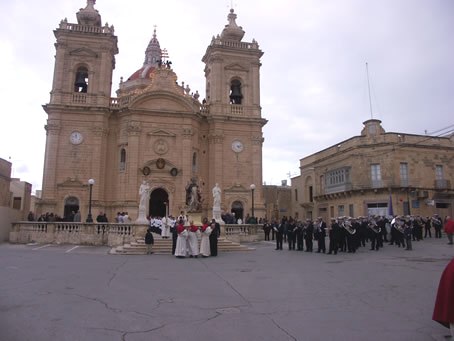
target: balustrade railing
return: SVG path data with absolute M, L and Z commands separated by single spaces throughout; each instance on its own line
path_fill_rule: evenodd
M 24 222 L 13 223 L 9 238 L 11 243 L 27 243 L 32 241 L 37 242 L 68 244 L 103 245 L 116 246 L 131 242 L 144 237 L 145 233 L 149 226 L 136 224 L 98 223 L 66 222 Z M 249 242 L 259 240 L 263 238 L 263 233 L 261 233 L 261 225 L 246 224 L 236 225 L 225 224 L 221 227 L 223 237 L 239 242 Z

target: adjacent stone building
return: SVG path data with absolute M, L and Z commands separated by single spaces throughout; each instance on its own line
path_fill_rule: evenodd
M 314 218 L 321 215 L 325 219 L 341 216 L 363 216 L 376 214 L 383 215 L 393 214 L 430 216 L 435 213 L 441 216 L 453 215 L 454 192 L 452 186 L 454 175 L 454 136 L 440 137 L 390 132 L 385 132 L 380 120 L 372 119 L 365 122 L 360 136 L 353 137 L 300 160 L 300 175 L 292 179 L 292 213 L 302 218 Z
M 17 178 L 11 178 L 12 168 L 12 163 L 6 160 L 0 158 L 0 242 L 7 241 L 11 227 L 12 222 L 15 221 L 26 220 L 28 214 L 30 210 L 31 193 L 32 185 Z
M 276 185 L 264 185 L 263 188 L 264 195 L 265 215 L 261 218 L 265 218 L 269 221 L 275 220 L 279 221 L 285 216 L 291 216 L 292 214 L 291 206 L 292 202 L 292 198 L 291 187 L 287 185 L 287 181 L 283 180 L 280 186 Z M 298 218 L 298 215 L 295 216 Z
M 115 98 L 111 97 L 112 75 L 118 48 L 113 26 L 103 25 L 93 0 L 87 0 L 87 7 L 77 12 L 77 23 L 70 23 L 65 18 L 54 32 L 56 39 L 55 67 L 50 102 L 43 107 L 48 116 L 42 195 L 39 212 L 52 212 L 65 217 L 72 211 L 81 210 L 83 218 L 87 216 L 89 201 L 89 178 L 95 181 L 92 187 L 92 203 L 94 214 L 104 210 L 111 221 L 117 211 L 127 211 L 133 220 L 137 217 L 140 185 L 145 181 L 150 187 L 147 214 L 163 216 L 167 213 L 177 215 L 182 211 L 196 212 L 210 218 L 213 202 L 211 190 L 217 182 L 222 191 L 222 210 L 235 212 L 237 217 L 242 217 L 251 211 L 250 185 L 255 183 L 255 216 L 264 216 L 262 184 L 262 127 L 268 122 L 262 117 L 260 98 L 260 59 L 263 54 L 255 40 L 248 42 L 242 41 L 245 32 L 236 23 L 236 15 L 232 9 L 222 33 L 213 37 L 202 59 L 205 64 L 206 93 L 203 97 L 178 82 L 170 61 L 162 51 L 155 30 L 147 47 L 143 64 L 121 83 Z

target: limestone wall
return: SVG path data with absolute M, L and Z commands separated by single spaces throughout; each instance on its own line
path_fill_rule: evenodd
M 8 207 L 0 207 L 0 243 L 9 241 L 9 234 L 11 230 L 12 224 L 13 221 L 17 221 L 20 220 L 20 217 L 22 213 L 21 211 L 15 210 Z

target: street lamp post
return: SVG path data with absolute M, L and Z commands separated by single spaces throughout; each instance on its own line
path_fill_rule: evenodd
M 89 210 L 88 215 L 86 221 L 88 223 L 92 223 L 93 221 L 91 210 L 92 206 L 92 188 L 95 182 L 95 180 L 94 179 L 90 179 L 88 180 L 89 188 Z
M 252 199 L 252 204 L 251 211 L 252 217 L 251 217 L 254 222 L 255 222 L 254 207 L 254 191 L 256 187 L 255 184 L 251 184 L 250 186 Z

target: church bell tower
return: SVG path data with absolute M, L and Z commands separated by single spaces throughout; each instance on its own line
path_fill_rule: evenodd
M 260 92 L 260 70 L 262 53 L 256 40 L 249 42 L 242 41 L 245 32 L 236 22 L 237 16 L 232 8 L 227 18 L 228 22 L 221 34 L 213 37 L 202 60 L 205 64 L 206 92 L 205 104 L 209 123 L 209 159 L 213 168 L 210 175 L 210 181 L 212 185 L 222 182 L 224 190 L 224 210 L 234 211 L 240 207 L 244 211 L 239 215 L 244 216 L 252 213 L 254 204 L 251 198 L 251 185 L 255 185 L 255 217 L 264 216 L 262 193 L 262 128 L 267 122 L 261 115 Z
M 50 102 L 43 106 L 48 116 L 46 128 L 46 144 L 43 183 L 43 211 L 68 213 L 67 210 L 80 208 L 83 214 L 86 213 L 88 179 L 95 179 L 94 197 L 103 199 L 103 181 L 102 170 L 105 165 L 109 115 L 110 117 L 112 75 L 115 64 L 115 56 L 118 52 L 117 41 L 113 26 L 102 25 L 100 13 L 94 7 L 96 0 L 87 0 L 87 5 L 76 13 L 78 23 L 70 23 L 65 17 L 54 32 L 56 39 L 55 47 L 56 51 L 53 81 Z

